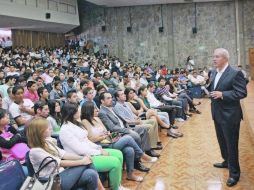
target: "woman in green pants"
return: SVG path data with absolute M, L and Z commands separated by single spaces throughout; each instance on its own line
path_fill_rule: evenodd
M 88 133 L 85 128 L 81 122 L 79 122 L 80 118 L 80 111 L 79 106 L 75 104 L 65 103 L 61 111 L 62 115 L 62 124 L 59 135 L 60 141 L 64 149 L 67 151 L 81 155 L 91 156 L 93 163 L 95 167 L 98 172 L 109 172 L 109 176 L 110 186 L 112 190 L 126 190 L 128 189 L 121 186 L 122 173 L 123 157 L 121 151 L 113 149 L 102 149 L 102 147 L 90 141 L 87 137 Z

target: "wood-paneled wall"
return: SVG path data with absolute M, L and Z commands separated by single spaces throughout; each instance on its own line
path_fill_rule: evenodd
M 250 48 L 249 51 L 249 61 L 250 75 L 252 80 L 254 80 L 254 48 Z
M 19 30 L 14 29 L 16 30 L 12 30 L 12 35 L 13 47 L 22 46 L 27 47 L 31 47 L 36 48 L 40 46 L 45 47 L 55 47 L 64 46 L 65 41 L 65 37 L 64 34 L 60 33 L 39 32 L 35 31 Z

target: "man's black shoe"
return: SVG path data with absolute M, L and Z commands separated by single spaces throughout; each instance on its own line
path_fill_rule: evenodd
M 152 157 L 160 157 L 160 154 L 157 153 L 153 150 L 149 150 L 151 151 L 146 151 L 146 154 Z
M 226 183 L 228 187 L 231 187 L 237 184 L 238 180 L 234 178 L 230 178 L 232 177 L 228 178 L 227 183 Z
M 220 163 L 215 163 L 213 166 L 217 168 L 228 168 L 228 164 L 224 162 Z
M 158 145 L 157 143 L 157 147 L 151 149 L 156 150 L 162 150 L 163 149 L 162 145 Z
M 143 165 L 142 164 L 139 160 L 138 162 L 135 162 L 134 167 L 136 169 L 143 172 L 149 172 L 150 169 L 146 167 Z

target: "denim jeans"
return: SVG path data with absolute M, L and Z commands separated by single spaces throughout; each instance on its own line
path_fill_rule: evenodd
M 133 171 L 134 167 L 134 160 L 139 160 L 140 158 L 144 153 L 131 136 L 127 135 L 123 136 L 118 140 L 118 141 L 113 144 L 112 143 L 112 148 L 114 148 L 122 151 L 124 158 L 126 162 L 127 173 L 131 173 Z
M 98 173 L 94 169 L 92 166 L 88 165 L 89 166 L 85 166 L 71 167 L 66 169 L 62 172 L 60 173 L 61 185 L 61 189 L 64 190 L 78 189 L 81 190 L 97 190 L 98 188 Z

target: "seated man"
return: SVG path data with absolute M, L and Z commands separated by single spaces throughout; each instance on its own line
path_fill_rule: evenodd
M 76 90 L 71 90 L 67 92 L 67 102 L 77 104 L 79 104 L 77 92 Z
M 120 133 L 124 135 L 127 134 L 133 137 L 133 138 L 142 149 L 143 150 L 150 150 L 150 143 L 149 138 L 148 131 L 146 128 L 142 127 L 138 127 L 130 128 L 128 124 L 123 121 L 117 116 L 112 107 L 112 97 L 110 93 L 105 92 L 100 94 L 101 106 L 101 108 L 98 115 L 106 127 L 110 132 L 116 132 Z M 141 164 L 140 160 L 135 160 L 135 164 L 134 165 L 135 169 L 137 169 L 141 171 L 148 172 L 150 168 L 147 168 Z
M 5 84 L 1 85 L 0 86 L 0 93 L 1 93 L 3 98 L 6 98 L 4 97 L 8 96 L 8 92 L 7 91 L 9 87 L 13 87 L 16 81 L 16 80 L 15 76 L 7 76 L 5 79 Z
M 161 149 L 160 146 L 158 147 L 159 138 L 158 133 L 158 124 L 156 120 L 152 119 L 145 120 L 141 120 L 139 117 L 134 114 L 126 101 L 126 96 L 122 90 L 118 90 L 115 94 L 115 95 L 117 102 L 114 108 L 115 113 L 121 118 L 129 125 L 133 125 L 136 127 L 143 127 L 148 129 L 148 132 L 151 146 L 150 144 L 150 147 L 153 149 Z M 151 155 L 151 153 L 154 157 L 155 155 L 159 156 L 158 154 L 151 150 L 146 153 L 149 155 Z
M 34 105 L 34 109 L 35 117 L 41 117 L 46 119 L 49 115 L 49 109 L 48 104 L 44 103 L 46 102 L 41 101 L 37 101 Z
M 72 90 L 76 90 L 74 86 L 75 80 L 73 77 L 69 77 L 67 81 L 63 83 L 63 92 L 65 96 L 66 96 L 68 92 Z
M 48 103 L 49 98 L 49 94 L 47 88 L 43 87 L 39 87 L 37 91 L 39 98 L 39 100 L 43 102 Z
M 173 124 L 175 124 L 175 119 L 177 110 L 182 108 L 172 105 L 167 105 L 163 103 L 156 98 L 154 94 L 155 88 L 155 84 L 153 83 L 149 83 L 148 87 L 147 100 L 152 108 L 158 109 L 162 111 L 167 112 L 169 116 L 170 126 L 170 127 L 168 130 L 167 135 L 172 137 L 174 138 L 179 136 L 176 130 L 175 132 L 175 129 L 179 128 Z
M 102 80 L 104 83 L 109 89 L 109 91 L 114 91 L 114 89 L 118 86 L 110 80 L 111 76 L 112 75 L 108 72 L 105 72 L 103 75 L 103 80 Z
M 35 81 L 28 81 L 27 84 L 27 89 L 24 94 L 24 98 L 30 99 L 32 102 L 35 102 L 39 100 L 39 97 L 37 91 L 38 87 L 37 89 L 37 85 Z
M 93 102 L 94 106 L 98 109 L 99 109 L 97 106 L 95 101 L 94 100 L 94 90 L 92 88 L 88 87 L 87 87 L 83 89 L 84 98 L 81 100 L 80 104 L 81 108 L 85 103 L 89 101 Z
M 23 98 L 24 94 L 24 90 L 23 87 L 19 86 L 15 86 L 14 88 L 13 86 L 12 93 L 14 98 L 14 102 L 10 105 L 9 109 L 9 113 L 11 114 L 18 126 L 22 126 L 23 125 L 29 120 L 33 117 L 34 113 L 33 106 L 34 108 L 34 103 L 29 99 L 25 99 Z
M 208 97 L 210 96 L 208 89 L 207 91 L 205 84 L 206 86 L 206 81 L 204 77 L 200 75 L 199 76 L 196 70 L 194 70 L 193 73 L 188 75 L 188 77 L 190 81 L 192 84 L 192 85 L 196 86 L 200 86 L 201 88 Z
M 161 77 L 158 79 L 159 85 L 156 91 L 156 95 L 162 99 L 162 100 L 168 104 L 173 105 L 180 107 L 182 108 L 180 109 L 178 109 L 176 115 L 177 116 L 176 120 L 179 121 L 184 121 L 184 119 L 186 119 L 185 111 L 186 113 L 187 111 L 188 102 L 184 102 L 184 100 L 181 100 L 177 98 L 178 97 L 170 93 L 169 89 L 166 85 L 166 79 L 163 77 Z

